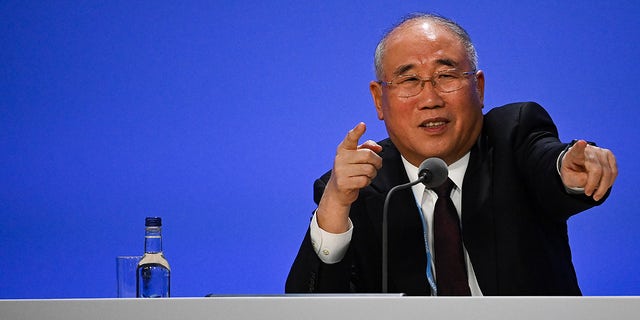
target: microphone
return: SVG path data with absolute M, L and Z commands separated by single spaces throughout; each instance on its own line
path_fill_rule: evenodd
M 421 163 L 418 169 L 418 179 L 412 182 L 396 186 L 391 189 L 386 196 L 383 208 L 382 229 L 382 293 L 388 293 L 388 224 L 387 220 L 388 216 L 388 206 L 391 195 L 397 191 L 411 187 L 419 183 L 423 183 L 426 188 L 434 188 L 440 186 L 448 177 L 448 168 L 445 162 L 439 158 L 433 157 L 425 160 Z
M 448 168 L 446 164 L 442 159 L 433 157 L 434 158 L 429 158 L 422 162 L 418 169 L 418 175 L 419 179 L 417 181 L 421 182 L 428 188 L 434 188 L 440 186 L 448 177 Z

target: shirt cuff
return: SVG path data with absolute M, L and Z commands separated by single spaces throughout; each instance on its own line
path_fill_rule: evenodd
M 566 147 L 559 155 L 556 162 L 556 166 L 558 174 L 561 178 L 561 167 L 564 156 L 570 147 L 574 144 L 576 140 L 574 140 L 574 142 Z M 565 190 L 568 194 L 579 195 L 583 195 L 584 193 L 584 188 L 580 187 L 569 187 L 563 184 Z
M 330 233 L 320 228 L 317 222 L 316 213 L 314 213 L 310 226 L 310 236 L 314 250 L 321 261 L 327 264 L 334 264 L 340 262 L 344 257 L 349 246 L 352 237 L 353 227 L 351 220 L 349 218 L 349 228 L 346 232 L 339 234 Z

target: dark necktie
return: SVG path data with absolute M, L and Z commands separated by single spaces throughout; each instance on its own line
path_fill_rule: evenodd
M 464 259 L 462 241 L 459 218 L 455 207 L 450 197 L 451 191 L 455 185 L 449 178 L 440 186 L 433 189 L 438 196 L 435 204 L 434 213 L 434 246 L 436 277 L 438 296 L 465 295 L 470 295 L 466 268 Z

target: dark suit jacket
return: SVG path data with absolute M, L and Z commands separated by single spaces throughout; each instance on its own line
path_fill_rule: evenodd
M 477 142 L 472 148 L 469 164 L 464 177 L 462 205 L 462 220 L 463 240 L 473 266 L 480 287 L 484 295 L 581 295 L 571 258 L 566 222 L 569 217 L 599 203 L 583 195 L 571 195 L 566 192 L 557 172 L 556 163 L 557 158 L 566 145 L 559 141 L 556 127 L 547 112 L 536 103 L 516 103 L 493 109 L 484 116 L 483 130 Z M 382 210 L 386 193 L 394 186 L 409 182 L 398 151 L 390 140 L 381 141 L 383 166 L 371 184 L 360 191 L 358 199 L 352 204 L 350 214 L 354 229 L 349 249 L 341 262 L 330 265 L 322 263 L 313 250 L 308 230 L 288 277 L 285 292 L 327 292 L 336 293 L 359 292 L 369 293 L 381 291 L 381 232 Z M 389 291 L 417 295 L 430 295 L 429 286 L 425 275 L 426 259 L 421 221 L 411 189 L 406 189 L 392 196 L 389 207 Z M 319 201 L 330 175 L 329 172 L 314 183 L 315 202 Z

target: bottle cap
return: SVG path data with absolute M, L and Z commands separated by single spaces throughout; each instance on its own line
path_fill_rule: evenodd
M 146 217 L 145 222 L 145 226 L 154 226 L 158 227 L 162 226 L 161 218 L 159 217 Z

